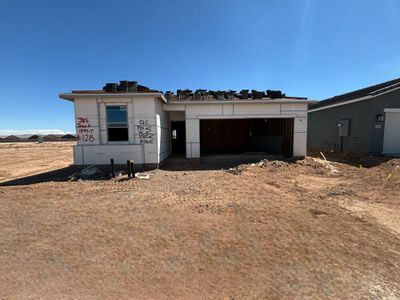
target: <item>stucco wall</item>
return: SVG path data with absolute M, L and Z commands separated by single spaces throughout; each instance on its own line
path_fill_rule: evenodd
M 395 91 L 385 94 L 374 99 L 371 104 L 370 115 L 369 117 L 371 121 L 370 128 L 370 143 L 369 152 L 375 154 L 382 153 L 383 149 L 384 135 L 386 119 L 385 117 L 385 122 L 381 123 L 376 122 L 376 114 L 385 114 L 384 111 L 385 108 L 400 108 L 400 90 L 395 90 Z M 377 125 L 382 125 L 381 127 L 377 128 L 376 124 Z M 400 131 L 400 128 L 397 129 Z
M 73 147 L 74 157 L 74 163 L 77 165 L 96 165 L 109 164 L 112 157 L 114 160 L 115 164 L 126 164 L 127 160 L 134 160 L 136 164 L 144 164 L 145 162 L 143 154 L 143 149 L 144 145 L 92 145 L 88 146 L 84 145 L 78 145 Z M 147 164 L 152 163 L 147 161 L 146 161 Z
M 384 113 L 384 108 L 396 108 L 400 107 L 400 91 L 396 90 L 389 93 L 384 94 L 371 99 L 317 111 L 313 112 L 309 112 L 308 121 L 308 149 L 312 150 L 335 151 L 339 151 L 340 141 L 338 123 L 341 119 L 350 119 L 350 128 L 349 137 L 343 137 L 343 146 L 342 148 L 344 152 L 378 154 L 382 153 L 384 133 L 384 122 L 377 122 L 376 116 Z
M 118 163 L 125 163 L 127 159 L 134 159 L 137 164 L 155 164 L 159 163 L 170 155 L 170 120 L 186 120 L 186 153 L 188 158 L 200 158 L 200 119 L 225 118 L 294 118 L 293 156 L 304 156 L 306 152 L 307 126 L 307 103 L 283 103 L 279 101 L 266 103 L 217 103 L 163 104 L 158 99 L 146 97 L 124 98 L 114 98 L 100 97 L 102 98 L 75 99 L 75 104 L 77 128 L 77 132 L 80 138 L 74 150 L 75 164 L 108 164 L 111 157 Z M 127 105 L 129 130 L 129 142 L 108 142 L 107 133 L 106 110 L 107 105 Z
M 157 118 L 156 111 L 156 104 L 160 101 L 151 97 L 135 98 L 123 98 L 119 99 L 103 97 L 104 98 L 95 98 L 75 99 L 75 114 L 78 139 L 78 143 L 74 150 L 74 154 L 75 164 L 108 164 L 111 157 L 118 163 L 126 163 L 126 159 L 133 159 L 138 164 L 156 164 L 160 162 L 159 149 L 163 141 L 158 141 L 158 135 L 162 139 L 162 134 L 157 132 L 163 121 L 165 124 L 165 114 L 160 114 Z M 109 142 L 107 136 L 106 105 L 127 105 L 129 142 Z M 157 127 L 157 119 L 159 123 Z
M 309 112 L 308 121 L 308 146 L 310 150 L 327 151 L 339 151 L 341 142 L 339 135 L 339 129 L 338 124 L 341 119 L 346 119 L 350 120 L 350 126 L 349 137 L 343 137 L 342 140 L 343 145 L 342 147 L 343 151 L 354 152 L 368 152 L 369 148 L 369 118 L 370 100 L 365 100 L 367 101 L 358 102 L 348 105 L 340 106 L 330 109 L 313 112 Z
M 96 145 L 100 144 L 100 139 L 99 120 L 97 100 L 96 98 L 91 98 L 87 99 L 75 99 L 75 121 L 77 137 L 78 138 L 77 145 Z
M 195 104 L 181 105 L 177 104 L 176 108 L 180 110 L 185 110 L 186 132 L 186 154 L 188 158 L 196 158 L 200 157 L 200 119 L 245 118 L 294 118 L 293 156 L 306 156 L 307 126 L 307 103 L 254 103 L 216 104 Z
M 165 159 L 169 156 L 171 152 L 170 141 L 170 122 L 168 113 L 163 110 L 163 104 L 160 100 L 155 100 L 156 115 L 157 133 L 157 143 L 158 161 L 159 163 Z

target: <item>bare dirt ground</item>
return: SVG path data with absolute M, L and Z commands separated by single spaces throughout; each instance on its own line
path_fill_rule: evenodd
M 328 166 L 310 157 L 294 163 L 271 161 L 253 165 L 243 165 L 231 171 L 223 170 L 173 171 L 165 169 L 153 171 L 150 181 L 122 178 L 104 181 L 52 182 L 10 186 L 0 186 L 0 299 L 276 299 L 400 299 L 400 160 L 394 159 L 370 168 L 360 168 L 341 163 L 332 163 L 335 173 Z M 14 164 L 5 160 L 1 149 L 0 169 L 7 169 Z M 66 151 L 59 151 L 57 158 L 69 161 Z M 28 150 L 26 160 L 31 159 Z
M 47 171 L 55 170 L 69 165 L 73 163 L 72 156 L 72 145 L 77 143 L 75 142 L 49 142 L 38 144 L 40 143 L 28 142 L 18 142 L 16 143 L 0 143 L 0 156 L 1 160 L 0 165 L 0 182 L 12 179 Z

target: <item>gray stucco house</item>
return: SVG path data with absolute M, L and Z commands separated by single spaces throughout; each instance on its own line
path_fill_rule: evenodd
M 379 155 L 396 155 L 400 154 L 400 78 L 324 100 L 310 105 L 308 119 L 308 150 L 315 151 L 329 151 L 366 154 Z

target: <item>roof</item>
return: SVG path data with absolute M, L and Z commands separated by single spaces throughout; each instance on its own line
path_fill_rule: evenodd
M 307 98 L 290 97 L 280 98 L 267 98 L 265 97 L 261 99 L 255 99 L 251 98 L 247 99 L 242 99 L 238 98 L 218 100 L 219 99 L 197 100 L 169 100 L 167 104 L 173 106 L 179 105 L 202 104 L 219 104 L 222 102 L 225 104 L 236 104 L 243 103 L 247 104 L 268 103 L 312 103 L 312 100 L 308 100 Z
M 138 85 L 136 81 L 120 81 L 120 84 L 114 83 L 107 83 L 102 90 L 74 90 L 70 93 L 63 93 L 59 95 L 59 97 L 67 100 L 73 101 L 77 98 L 103 97 L 120 98 L 127 98 L 148 96 L 159 97 L 164 103 L 171 102 L 204 102 L 209 103 L 213 101 L 224 101 L 228 102 L 241 100 L 246 101 L 257 100 L 271 100 L 278 101 L 287 100 L 291 101 L 298 100 L 303 102 L 309 99 L 302 97 L 289 97 L 280 91 L 266 90 L 268 91 L 246 90 L 242 90 L 238 93 L 233 90 L 216 90 L 218 91 L 200 89 L 193 91 L 188 89 L 184 90 L 177 90 L 176 93 L 169 91 L 164 92 L 150 89 L 146 86 Z
M 167 101 L 163 95 L 163 94 L 159 92 L 157 93 L 153 92 L 139 93 L 128 92 L 122 93 L 106 93 L 103 91 L 100 93 L 63 93 L 59 94 L 59 97 L 63 99 L 71 101 L 75 101 L 75 98 L 88 98 L 99 97 L 120 98 L 146 97 L 157 97 L 166 103 Z
M 138 85 L 136 81 L 120 81 L 120 84 L 114 83 L 107 83 L 102 89 L 90 90 L 74 90 L 69 93 L 63 93 L 59 94 L 60 98 L 71 101 L 75 101 L 75 98 L 81 98 L 102 97 L 123 98 L 127 98 L 147 96 L 147 97 L 151 96 L 160 98 L 162 101 L 167 102 L 163 94 L 159 91 L 150 89 L 147 87 L 142 85 Z
M 238 101 L 247 102 L 260 102 L 260 100 L 271 100 L 276 101 L 285 100 L 289 100 L 308 101 L 308 98 L 302 97 L 292 97 L 284 96 L 271 98 L 266 95 L 258 98 L 252 97 L 250 93 L 249 98 L 242 98 L 238 93 L 232 97 L 225 97 L 219 98 L 213 95 L 207 95 L 207 97 L 199 99 L 192 95 L 188 97 L 181 98 L 175 95 L 167 97 L 169 103 L 186 103 L 197 102 L 205 103 L 218 102 L 240 102 Z
M 61 139 L 76 139 L 76 136 L 71 134 L 68 134 L 61 136 Z
M 42 137 L 45 139 L 52 140 L 63 138 L 62 137 L 65 135 L 63 134 L 49 134 Z
M 103 89 L 99 90 L 73 90 L 72 93 L 75 94 L 106 94 L 107 92 Z M 137 85 L 135 92 L 140 93 L 151 93 L 160 92 L 158 91 L 149 89 L 148 87 L 141 85 Z M 119 94 L 123 93 L 127 93 L 128 92 L 119 91 L 115 91 L 117 92 L 113 92 L 113 94 L 115 93 Z
M 333 106 L 337 106 L 343 104 L 347 104 L 346 102 L 352 103 L 357 99 L 364 100 L 363 97 L 368 97 L 367 100 L 377 95 L 396 89 L 400 88 L 400 78 L 397 79 L 392 80 L 382 83 L 364 88 L 351 92 L 329 98 L 310 105 L 310 110 L 319 109 L 326 107 L 327 108 Z
M 20 138 L 14 135 L 10 135 L 8 136 L 3 138 L 3 139 L 8 140 L 19 140 Z

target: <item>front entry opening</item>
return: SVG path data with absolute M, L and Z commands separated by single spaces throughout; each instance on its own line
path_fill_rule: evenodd
M 239 154 L 255 152 L 276 155 L 292 156 L 293 150 L 293 126 L 294 122 L 293 118 L 264 118 L 260 119 L 232 119 L 200 120 L 200 144 L 201 156 L 227 154 Z
M 186 153 L 186 136 L 185 125 L 185 121 L 172 121 L 171 124 L 171 136 L 172 154 L 175 155 L 185 155 Z

